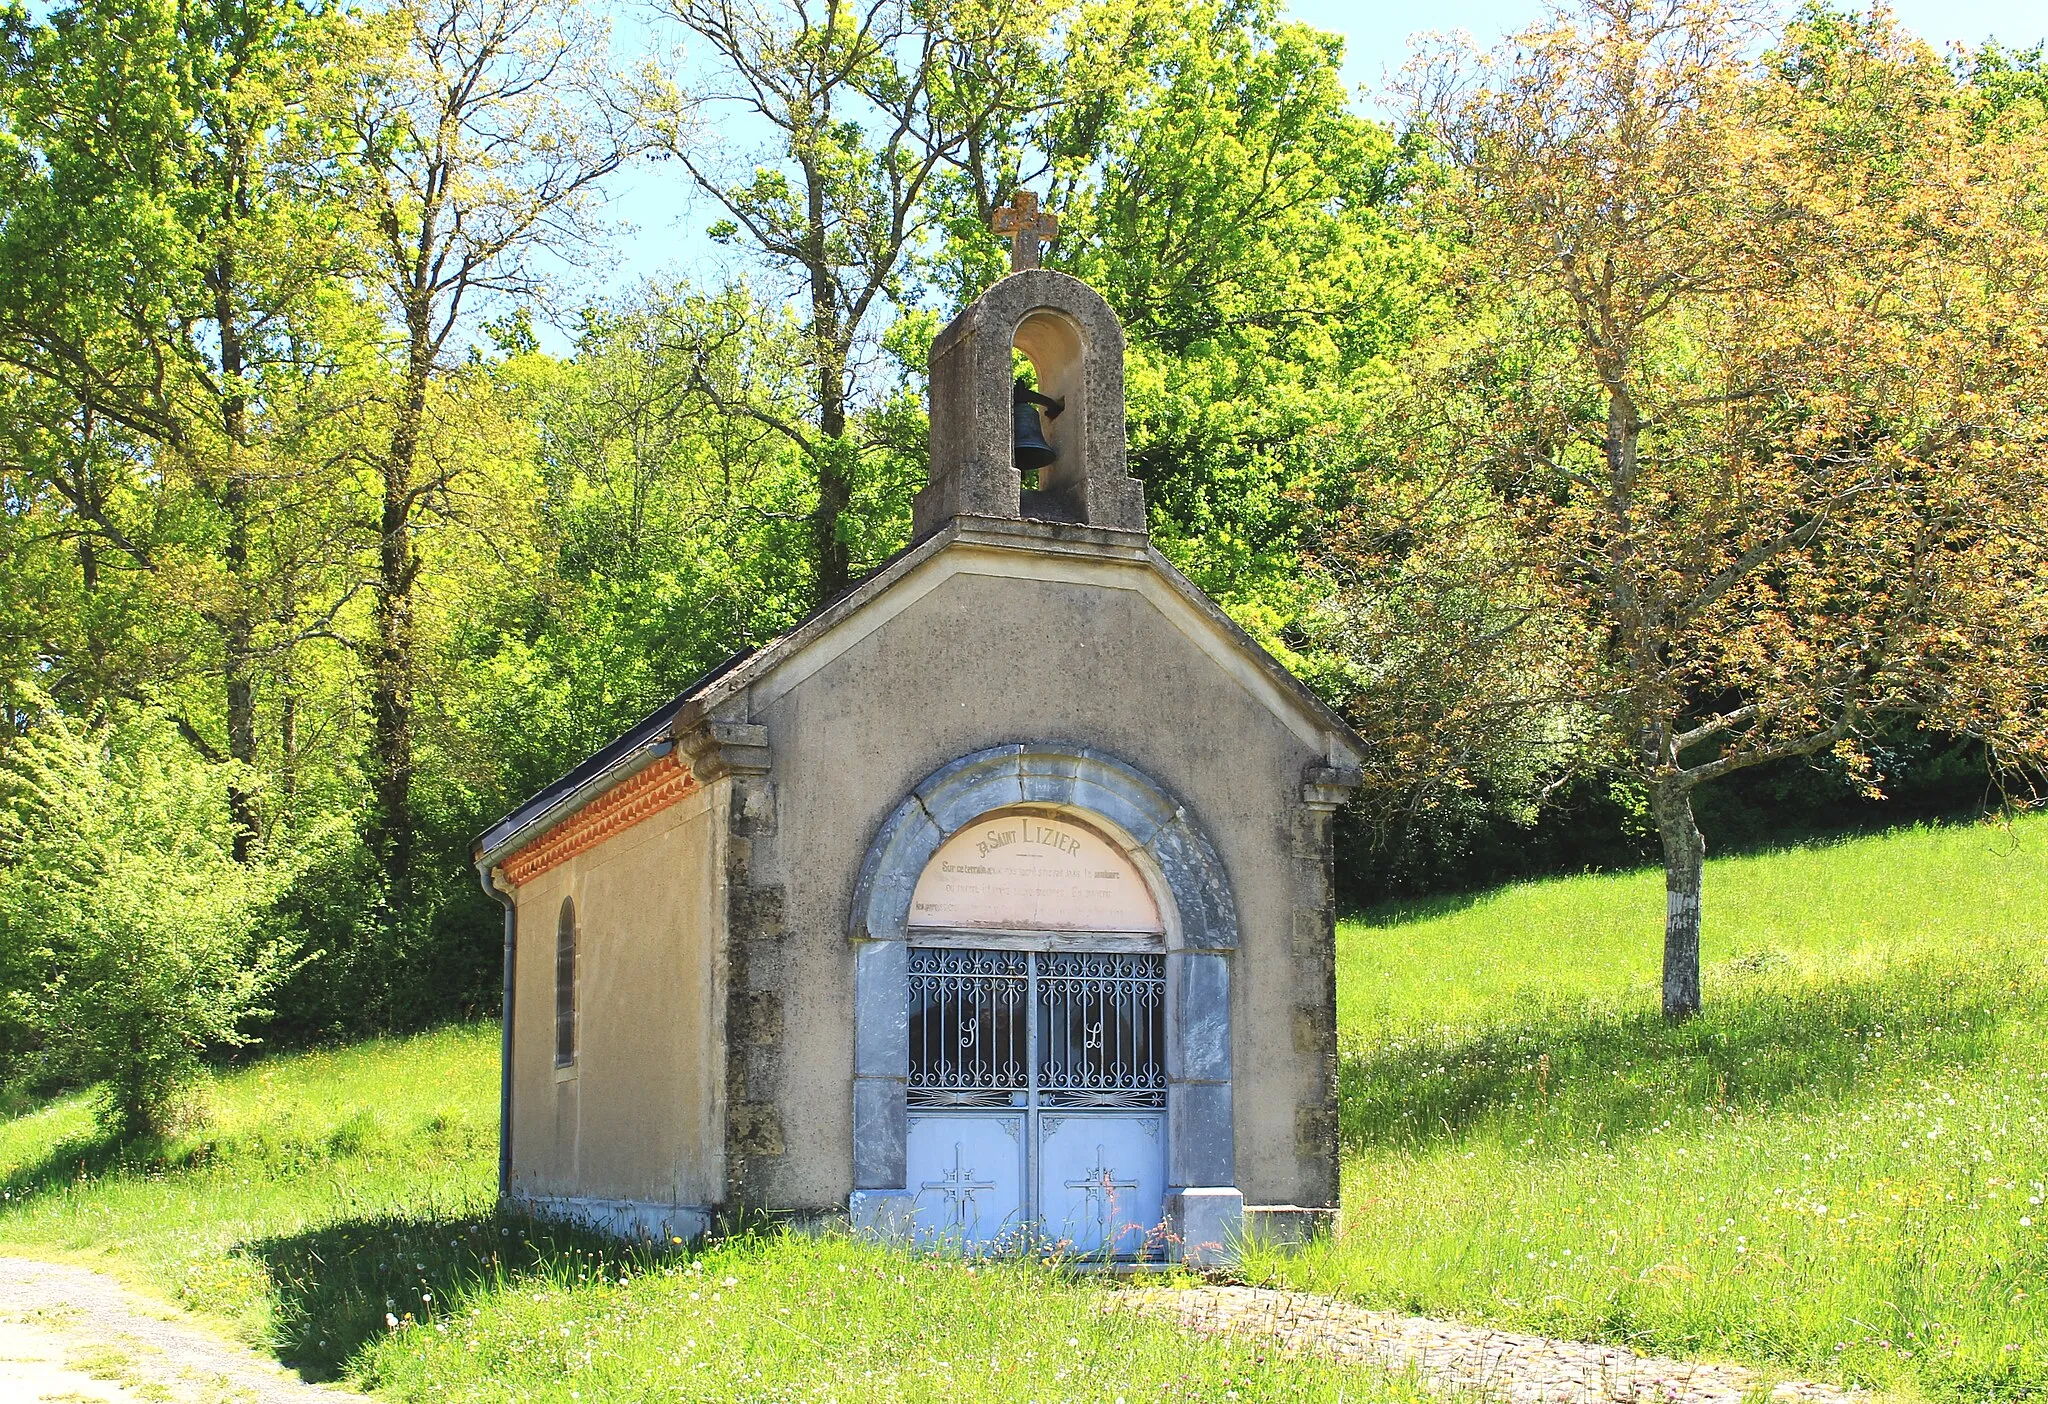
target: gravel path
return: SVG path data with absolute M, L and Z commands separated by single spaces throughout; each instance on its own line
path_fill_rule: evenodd
M 1870 1404 L 1870 1395 L 1830 1385 L 1771 1382 L 1746 1368 L 1641 1356 L 1622 1348 L 1545 1338 L 1371 1310 L 1312 1295 L 1238 1287 L 1201 1287 L 1187 1289 L 1153 1288 L 1123 1292 L 1113 1298 L 1122 1309 L 1175 1322 L 1186 1330 L 1273 1338 L 1287 1348 L 1412 1372 L 1432 1391 L 1469 1393 L 1510 1404 L 1738 1404 L 1764 1396 L 1791 1404 Z
M 171 1309 L 148 1303 L 103 1275 L 82 1268 L 0 1256 L 0 1399 L 8 1403 L 49 1400 L 134 1401 L 167 1399 L 178 1404 L 339 1404 L 363 1398 L 351 1392 L 305 1383 L 276 1365 L 191 1323 Z

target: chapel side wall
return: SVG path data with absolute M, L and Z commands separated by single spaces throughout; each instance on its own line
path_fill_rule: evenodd
M 574 1193 L 577 1082 L 558 1083 L 553 1066 L 555 1004 L 554 975 L 558 916 L 563 899 L 573 893 L 574 868 L 563 864 L 522 884 L 515 893 L 517 932 L 515 945 L 512 1046 L 512 1154 L 510 1190 L 515 1197 Z
M 723 1148 L 719 1051 L 722 1038 L 716 955 L 722 936 L 723 786 L 713 784 L 521 887 L 515 1018 L 514 1193 L 710 1207 L 722 1198 Z M 574 899 L 580 928 L 578 1057 L 566 1077 L 554 1068 L 554 948 L 557 914 L 564 896 Z
M 1324 1030 L 1331 999 L 1319 831 L 1301 799 L 1302 772 L 1322 751 L 1275 716 L 1137 588 L 1152 574 L 1144 566 L 1097 563 L 1086 582 L 1016 577 L 1043 564 L 1034 554 L 983 552 L 938 586 L 794 686 L 768 676 L 754 686 L 752 717 L 769 728 L 777 790 L 777 829 L 756 846 L 751 881 L 779 884 L 785 893 L 787 983 L 779 1046 L 783 1156 L 759 1166 L 764 1202 L 793 1209 L 842 1205 L 852 1184 L 851 1091 L 845 1071 L 852 1043 L 853 975 L 846 923 L 860 863 L 881 822 L 914 785 L 946 761 L 993 744 L 1042 738 L 1098 747 L 1134 764 L 1179 795 L 1215 847 L 1234 888 L 1241 944 L 1231 963 L 1237 1183 L 1251 1203 L 1334 1204 L 1329 1113 L 1335 1050 Z

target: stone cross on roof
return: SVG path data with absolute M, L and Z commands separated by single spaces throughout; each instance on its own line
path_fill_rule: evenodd
M 1038 196 L 1030 190 L 1020 189 L 1013 193 L 1011 205 L 999 208 L 993 212 L 991 224 L 994 233 L 1011 237 L 1011 272 L 1041 268 L 1040 244 L 1053 242 L 1058 236 L 1059 220 L 1052 212 L 1040 210 Z

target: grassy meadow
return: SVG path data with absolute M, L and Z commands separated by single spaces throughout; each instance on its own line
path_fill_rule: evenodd
M 1346 1223 L 1339 1238 L 1294 1258 L 1253 1255 L 1244 1276 L 1395 1307 L 1756 1364 L 1775 1374 L 1856 1382 L 1931 1401 L 2019 1400 L 2048 1395 L 2048 908 L 2048 818 L 2009 828 L 1925 829 L 1709 864 L 1706 1014 L 1675 1030 L 1655 1015 L 1662 877 L 1649 873 L 1565 879 L 1369 914 L 1339 931 Z M 1198 1339 L 1101 1309 L 1110 1284 L 1035 1265 L 936 1261 L 846 1240 L 751 1235 L 693 1254 L 656 1258 L 494 1214 L 496 1029 L 479 1027 L 264 1060 L 211 1080 L 192 1130 L 155 1145 L 115 1147 L 96 1136 L 83 1099 L 70 1097 L 0 1121 L 0 1249 L 97 1265 L 226 1324 L 305 1370 L 405 1400 L 870 1399 L 1416 1399 L 1407 1381 Z
M 263 1061 L 210 1083 L 201 1127 L 157 1145 L 113 1147 L 96 1136 L 84 1099 L 70 1097 L 0 1124 L 0 1251 L 55 1257 L 102 1269 L 218 1321 L 316 1378 L 336 1377 L 394 1400 L 950 1400 L 1296 1400 L 1412 1404 L 1420 1392 L 1389 1376 L 1310 1361 L 1268 1358 L 1255 1346 L 1184 1338 L 1167 1326 L 1103 1310 L 1106 1282 L 1031 1263 L 974 1264 L 920 1257 L 842 1238 L 748 1235 L 698 1253 L 657 1257 L 495 1214 L 496 1028 L 476 1027 Z
M 1740 1358 L 1792 1375 L 1841 1380 L 1939 1400 L 2020 1399 L 2048 1390 L 2048 822 L 2039 816 L 2010 827 L 1932 828 L 1710 863 L 1706 887 L 1706 1014 L 1674 1029 L 1655 1013 L 1662 875 L 1641 873 L 1522 884 L 1473 898 L 1372 913 L 1340 931 L 1345 1226 L 1339 1238 L 1295 1259 L 1254 1262 L 1253 1274 L 1386 1307 L 1458 1316 L 1671 1353 Z

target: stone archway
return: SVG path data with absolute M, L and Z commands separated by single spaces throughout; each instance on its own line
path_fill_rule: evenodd
M 856 1224 L 904 1232 L 912 1197 L 905 1181 L 910 1028 L 906 1002 L 912 898 L 931 858 L 961 829 L 994 812 L 1036 807 L 1072 815 L 1110 836 L 1148 874 L 1160 900 L 1165 947 L 1166 1033 L 1165 1175 L 1168 1199 L 1190 1188 L 1229 1190 L 1234 1180 L 1229 966 L 1238 942 L 1237 919 L 1227 875 L 1205 835 L 1171 793 L 1136 767 L 1099 751 L 1057 743 L 1015 743 L 975 752 L 941 767 L 915 786 L 879 828 L 862 866 L 850 914 L 849 935 L 855 946 L 855 1028 L 852 1215 Z

